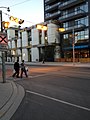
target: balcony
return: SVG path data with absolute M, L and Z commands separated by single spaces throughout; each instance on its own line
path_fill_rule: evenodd
M 45 4 L 49 4 L 55 2 L 56 1 L 57 4 L 57 0 L 49 0 L 45 0 Z
M 76 11 L 66 15 L 59 17 L 60 22 L 65 22 L 75 19 L 79 18 L 84 17 L 87 15 L 85 11 L 80 9 L 81 10 Z
M 60 3 L 61 2 L 57 3 L 48 7 L 45 8 L 45 11 L 48 12 L 58 9 L 58 7 Z
M 59 6 L 60 11 L 61 10 L 64 10 L 74 6 L 82 3 L 86 1 L 84 0 L 69 0 L 69 1 L 61 3 Z
M 64 32 L 61 34 L 65 33 L 63 34 L 70 33 L 71 33 L 74 27 L 74 31 L 78 31 L 77 32 L 85 29 L 86 28 L 88 27 L 84 24 L 80 23 L 80 24 L 66 28 L 65 27 L 65 32 Z
M 59 11 L 52 14 L 48 14 L 50 15 L 45 16 L 45 20 L 53 19 L 60 16 L 61 12 Z

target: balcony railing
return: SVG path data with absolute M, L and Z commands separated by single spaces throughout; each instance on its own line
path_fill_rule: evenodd
M 87 12 L 84 12 L 86 11 L 79 9 L 81 10 L 76 11 L 66 15 L 60 17 L 59 20 L 64 20 L 62 19 L 68 18 L 73 16 L 80 15 L 78 14 L 82 15 Z
M 62 12 L 59 11 L 52 14 L 48 14 L 50 15 L 45 16 L 45 18 L 49 18 L 60 14 Z
M 45 2 L 46 4 L 51 3 L 56 1 L 58 0 L 45 0 Z
M 66 2 L 62 2 L 59 6 L 59 9 L 63 9 L 68 7 L 74 5 L 84 2 L 86 0 L 70 0 Z
M 58 6 L 61 7 L 62 7 L 72 3 L 78 0 L 69 0 L 71 1 L 63 2 L 63 3 Z
M 45 0 L 45 4 L 46 3 L 50 0 Z
M 85 28 L 87 26 L 84 24 L 80 23 L 80 24 L 73 26 L 66 28 L 65 27 L 65 31 L 71 30 L 74 29 L 83 28 L 81 27 Z
M 61 2 L 57 3 L 51 6 L 45 8 L 45 12 L 46 11 L 50 9 L 52 9 L 56 7 L 60 4 L 60 3 Z

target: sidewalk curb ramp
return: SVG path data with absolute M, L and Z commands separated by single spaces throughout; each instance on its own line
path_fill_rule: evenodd
M 0 111 L 0 120 L 10 120 L 10 119 L 13 115 L 19 106 L 25 94 L 24 88 L 22 86 L 15 83 L 11 81 L 10 82 L 11 86 L 12 90 L 11 88 L 12 91 L 10 97 L 8 97 L 8 99 L 1 108 Z

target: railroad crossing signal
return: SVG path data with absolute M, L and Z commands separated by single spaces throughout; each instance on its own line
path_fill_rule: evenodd
M 4 33 L 0 33 L 0 50 L 5 51 L 7 48 L 8 44 L 7 35 Z
M 4 36 L 0 35 L 0 44 L 7 44 L 7 41 L 6 36 Z

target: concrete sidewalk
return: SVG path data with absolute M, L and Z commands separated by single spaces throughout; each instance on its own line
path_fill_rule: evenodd
M 90 67 L 90 63 L 86 63 L 74 62 L 76 63 L 70 62 L 44 62 L 46 63 L 38 62 L 26 62 L 27 65 L 34 65 L 38 66 L 45 65 L 52 66 L 50 65 L 59 66 L 66 66 L 79 67 Z
M 52 66 L 50 65 L 59 66 L 66 66 L 79 67 L 90 67 L 90 63 L 86 63 L 74 62 L 76 63 L 70 62 L 44 62 L 46 63 L 38 62 L 25 62 L 25 64 L 30 65 L 35 65 L 33 66 L 37 65 L 36 66 L 46 65 L 50 66 L 48 65 Z M 8 64 L 12 65 L 15 63 L 13 62 L 6 62 L 7 65 L 10 65 Z M 1 64 L 1 63 L 0 62 L 0 64 Z
M 5 82 L 7 83 L 2 83 L 1 79 L 0 82 L 0 120 L 10 120 L 10 119 L 15 112 L 18 107 L 20 104 L 25 94 L 25 92 L 22 86 L 19 85 L 14 83 L 14 82 L 8 80 L 8 81 Z

